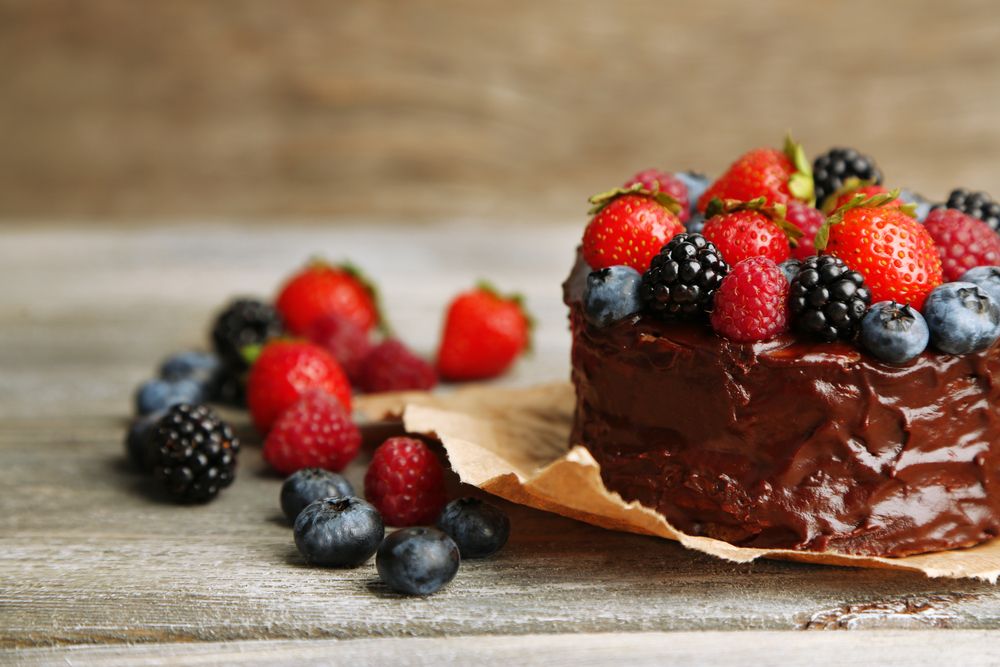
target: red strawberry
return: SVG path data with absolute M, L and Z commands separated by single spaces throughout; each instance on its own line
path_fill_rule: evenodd
M 785 220 L 795 225 L 804 235 L 798 239 L 798 247 L 792 249 L 790 256 L 795 259 L 803 260 L 817 253 L 815 249 L 814 242 L 816 234 L 828 217 L 817 209 L 799 202 L 793 201 L 787 204 Z
M 882 186 L 854 178 L 850 178 L 845 181 L 844 186 L 829 196 L 823 205 L 822 209 L 828 216 L 842 206 L 852 201 L 857 194 L 863 194 L 867 199 L 876 195 L 890 194 L 889 190 Z M 886 206 L 903 209 L 908 212 L 915 208 L 899 198 L 886 202 Z
M 437 383 L 437 373 L 432 365 L 412 352 L 397 339 L 387 339 L 371 351 L 361 366 L 358 385 L 361 390 L 368 393 L 411 390 L 431 390 Z
M 697 210 L 704 212 L 712 199 L 748 201 L 761 197 L 765 198 L 768 204 L 786 204 L 793 199 L 812 204 L 814 195 L 811 167 L 801 146 L 787 136 L 784 152 L 769 148 L 755 149 L 742 156 L 698 199 Z
M 790 249 L 789 239 L 802 235 L 796 227 L 785 222 L 785 205 L 766 206 L 764 197 L 748 202 L 713 200 L 706 211 L 706 220 L 702 233 L 705 238 L 716 245 L 725 261 L 732 266 L 747 258 L 758 256 L 768 257 L 776 263 L 782 262 L 789 257 Z
M 679 179 L 671 173 L 653 169 L 647 169 L 635 175 L 623 185 L 623 189 L 628 189 L 637 184 L 641 185 L 643 189 L 653 192 L 664 192 L 672 196 L 677 202 L 680 208 L 676 213 L 678 220 L 682 223 L 686 222 L 690 215 L 690 201 L 688 187 Z
M 364 480 L 365 497 L 380 512 L 386 524 L 398 527 L 426 524 L 432 524 L 447 502 L 447 495 L 442 467 L 434 454 L 421 441 L 405 437 L 389 438 L 376 449 Z
M 929 213 L 924 223 L 924 227 L 936 244 L 939 256 L 942 262 L 943 273 L 945 281 L 958 281 L 966 271 L 977 266 L 995 266 L 1000 264 L 1000 237 L 987 223 L 963 213 L 957 209 L 936 209 Z
M 663 193 L 653 193 L 644 189 L 640 183 L 627 190 L 616 189 L 593 197 L 589 200 L 595 205 L 590 212 L 594 216 L 586 227 L 583 238 L 582 251 L 585 260 L 594 270 L 616 265 L 628 265 L 641 273 L 648 269 L 651 258 L 677 233 L 683 232 L 684 228 L 675 214 L 679 207 L 670 195 Z
M 282 412 L 269 431 L 263 445 L 262 453 L 266 462 L 279 473 L 286 476 L 305 468 L 318 468 L 338 472 L 354 459 L 358 452 L 362 441 L 360 430 L 351 420 L 349 415 L 339 400 L 321 389 L 310 389 L 305 391 L 294 405 Z
M 888 194 L 879 195 L 866 199 L 862 193 L 831 216 L 817 234 L 815 246 L 821 252 L 839 257 L 852 269 L 860 272 L 872 293 L 871 303 L 891 300 L 901 304 L 908 304 L 919 311 L 927 294 L 942 281 L 941 263 L 934 242 L 923 226 L 889 202 L 897 196 L 898 190 Z
M 311 324 L 323 316 L 336 315 L 352 320 L 366 332 L 380 322 L 375 289 L 356 269 L 348 265 L 332 266 L 323 262 L 314 262 L 292 277 L 282 288 L 274 304 L 281 315 L 287 330 L 296 336 L 305 336 Z
M 788 330 L 790 317 L 788 305 L 789 283 L 774 261 L 766 257 L 751 257 L 736 264 L 724 278 L 716 294 L 710 319 L 714 332 L 732 340 L 742 342 L 753 342 L 766 340 Z
M 357 385 L 359 381 L 362 363 L 374 347 L 368 334 L 352 320 L 336 315 L 326 315 L 317 319 L 308 327 L 307 336 L 310 340 L 328 351 L 338 362 L 352 384 Z
M 453 381 L 479 380 L 495 377 L 506 371 L 529 346 L 530 321 L 518 296 L 502 297 L 486 284 L 459 295 L 448 306 L 437 362 L 438 370 L 443 378 Z
M 304 391 L 314 388 L 322 389 L 339 400 L 349 414 L 351 409 L 351 390 L 349 382 L 334 358 L 324 349 L 310 342 L 299 340 L 278 339 L 267 344 L 251 367 L 247 380 L 246 393 L 247 406 L 254 425 L 261 434 L 266 434 L 277 417 L 285 410 L 297 402 Z

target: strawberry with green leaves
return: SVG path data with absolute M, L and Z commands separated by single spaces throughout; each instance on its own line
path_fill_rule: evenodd
M 531 322 L 519 296 L 501 296 L 489 285 L 481 284 L 475 288 L 459 295 L 449 304 L 436 364 L 442 378 L 452 381 L 464 381 L 488 379 L 503 374 L 529 346 Z
M 704 212 L 712 199 L 749 201 L 763 196 L 769 205 L 786 204 L 794 199 L 812 205 L 814 201 L 814 187 L 811 167 L 800 144 L 794 143 L 789 135 L 786 139 L 783 151 L 770 148 L 761 148 L 750 151 L 738 159 L 698 200 L 698 210 Z
M 366 332 L 383 322 L 379 311 L 377 293 L 374 287 L 357 268 L 348 264 L 332 265 L 322 261 L 314 261 L 289 279 L 278 294 L 275 305 L 288 331 L 297 336 L 306 336 L 311 325 L 324 316 L 335 315 L 351 320 Z
M 893 204 L 899 193 L 895 191 L 868 197 L 860 193 L 834 213 L 817 233 L 815 244 L 817 251 L 838 257 L 850 268 L 861 273 L 872 294 L 871 302 L 894 301 L 920 310 L 928 293 L 943 282 L 941 262 L 934 241 L 923 226 Z
M 628 188 L 618 188 L 589 198 L 594 207 L 589 211 L 593 217 L 585 229 L 582 247 L 583 257 L 594 270 L 620 265 L 627 265 L 641 273 L 648 269 L 650 261 L 675 234 L 683 232 L 684 228 L 676 214 L 681 208 L 672 196 L 664 192 L 646 190 L 642 183 L 636 183 Z
M 889 193 L 888 189 L 871 181 L 860 180 L 856 178 L 847 178 L 843 186 L 826 198 L 821 209 L 825 214 L 829 215 L 852 200 L 858 194 L 863 194 L 866 198 Z M 916 208 L 916 204 L 909 204 L 898 198 L 891 201 L 887 201 L 885 205 L 899 208 L 909 215 Z
M 763 196 L 748 202 L 733 200 L 712 200 L 705 211 L 706 221 L 702 233 L 704 237 L 718 248 L 724 260 L 732 266 L 750 257 L 766 257 L 778 264 L 789 258 L 791 245 L 790 240 L 802 237 L 802 232 L 794 225 L 785 220 L 786 208 L 783 204 L 768 205 Z

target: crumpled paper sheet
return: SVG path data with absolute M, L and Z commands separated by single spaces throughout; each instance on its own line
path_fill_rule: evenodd
M 403 392 L 356 397 L 354 408 L 374 421 L 402 421 L 407 432 L 422 434 L 442 441 L 453 469 L 464 482 L 511 501 L 611 529 L 659 536 L 678 541 L 686 547 L 736 562 L 748 562 L 760 557 L 859 567 L 917 570 L 931 577 L 976 578 L 996 583 L 1000 570 L 1000 538 L 970 548 L 898 558 L 862 557 L 823 552 L 743 548 L 710 538 L 687 535 L 673 528 L 661 514 L 636 502 L 627 503 L 617 494 L 604 489 L 598 465 L 585 448 L 568 446 L 575 400 L 573 386 L 567 382 L 522 389 L 505 389 L 487 385 L 470 385 L 446 395 L 417 392 Z

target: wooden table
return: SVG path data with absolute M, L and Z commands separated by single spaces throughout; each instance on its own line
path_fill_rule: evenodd
M 538 320 L 535 354 L 500 382 L 517 387 L 567 378 L 569 338 L 558 286 L 568 268 L 583 223 L 525 220 L 495 224 L 470 220 L 418 228 L 387 224 L 176 225 L 160 228 L 1 228 L 0 243 L 0 664 L 437 664 L 442 663 L 719 665 L 740 664 L 1000 664 L 1000 590 L 987 582 L 927 578 L 904 572 L 760 561 L 741 566 L 689 551 L 670 541 L 605 530 L 499 500 L 512 516 L 513 534 L 504 550 L 491 559 L 465 562 L 452 584 L 427 599 L 399 596 L 380 583 L 372 562 L 352 571 L 306 567 L 278 507 L 279 478 L 269 473 L 243 413 L 226 412 L 246 438 L 236 483 L 207 506 L 183 507 L 164 502 L 125 460 L 122 438 L 130 417 L 132 391 L 170 351 L 203 346 L 213 311 L 236 294 L 271 296 L 282 278 L 312 255 L 353 259 L 381 283 L 387 310 L 400 336 L 422 353 L 433 353 L 444 305 L 454 293 L 484 276 L 506 290 L 521 290 Z M 371 444 L 346 473 L 359 486 Z M 453 495 L 472 492 L 451 479 Z

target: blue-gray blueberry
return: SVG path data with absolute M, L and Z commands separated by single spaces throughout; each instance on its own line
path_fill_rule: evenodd
M 588 276 L 582 299 L 584 317 L 595 326 L 605 328 L 642 310 L 644 303 L 640 293 L 643 278 L 639 272 L 629 266 L 613 266 L 591 272 Z
M 913 359 L 926 349 L 929 339 L 929 329 L 922 315 L 908 304 L 900 305 L 893 301 L 883 301 L 872 305 L 862 321 L 860 329 L 860 341 L 866 349 L 881 360 L 893 363 L 904 363 Z
M 940 285 L 932 290 L 925 299 L 922 312 L 929 329 L 931 344 L 943 352 L 951 354 L 965 354 L 988 349 L 1000 336 L 1000 304 L 974 283 L 952 282 Z
M 442 531 L 432 528 L 414 527 L 398 530 L 385 538 L 376 555 L 376 567 L 382 581 L 393 590 L 412 595 L 429 595 L 439 590 L 455 577 L 461 560 L 459 550 L 454 541 Z
M 339 474 L 319 468 L 305 468 L 294 473 L 285 479 L 280 492 L 280 504 L 285 516 L 293 523 L 304 508 L 315 501 L 334 496 L 354 496 L 354 489 L 350 482 Z
M 384 524 L 381 516 L 374 506 L 362 499 L 352 496 L 334 496 L 312 502 L 299 513 L 295 521 L 293 530 L 294 540 L 299 551 L 309 564 L 334 567 L 358 567 L 377 552 L 384 536 Z
M 505 545 L 510 533 L 510 521 L 506 513 L 500 508 L 475 497 L 467 497 L 451 501 L 442 511 L 435 522 L 436 528 L 447 534 L 457 544 L 462 559 L 487 557 L 499 551 Z

